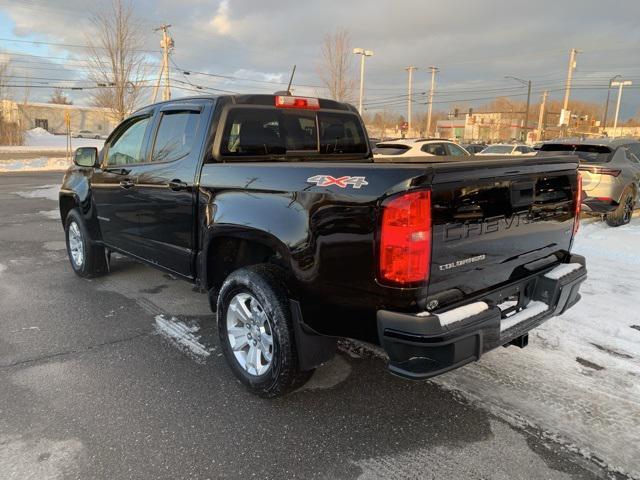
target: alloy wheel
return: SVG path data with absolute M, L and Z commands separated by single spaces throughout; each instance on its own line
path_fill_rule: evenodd
M 69 248 L 72 260 L 75 266 L 79 268 L 83 266 L 84 260 L 84 245 L 82 237 L 82 234 L 78 225 L 74 220 L 69 225 L 68 234 Z
M 250 375 L 257 376 L 265 374 L 271 366 L 273 358 L 273 337 L 271 325 L 267 314 L 262 306 L 255 297 L 247 293 L 238 293 L 231 299 L 226 315 L 226 323 L 228 340 L 236 360 L 241 367 Z

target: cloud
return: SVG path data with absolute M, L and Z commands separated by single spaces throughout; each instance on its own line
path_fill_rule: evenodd
M 141 31 L 147 38 L 147 48 L 157 51 L 159 38 L 153 29 L 162 23 L 170 23 L 176 46 L 172 58 L 183 69 L 257 79 L 287 82 L 293 63 L 297 65 L 295 84 L 318 85 L 316 70 L 322 38 L 339 27 L 347 28 L 355 46 L 373 50 L 376 54 L 367 60 L 365 102 L 406 94 L 407 75 L 404 67 L 411 64 L 420 67 L 414 74 L 415 92 L 425 91 L 429 85 L 428 65 L 439 66 L 436 96 L 438 110 L 448 110 L 458 101 L 491 96 L 503 88 L 517 100 L 524 100 L 527 91 L 503 76 L 510 75 L 533 80 L 533 100 L 537 100 L 542 90 L 550 89 L 552 99 L 561 99 L 570 47 L 581 49 L 575 74 L 576 82 L 585 86 L 572 91 L 572 99 L 604 102 L 607 76 L 622 74 L 640 86 L 640 67 L 634 61 L 640 38 L 640 1 L 604 3 L 600 0 L 538 0 L 534 5 L 504 0 L 459 0 L 454 9 L 449 2 L 414 0 L 369 2 L 365 0 L 308 2 L 296 0 L 224 0 L 217 2 L 201 0 L 135 0 L 135 8 L 142 21 Z M 91 32 L 89 13 L 104 7 L 105 0 L 60 0 L 39 10 L 32 5 L 13 2 L 3 7 L 4 14 L 15 23 L 12 33 L 60 43 L 84 43 Z M 227 80 L 191 74 L 190 82 L 245 92 L 274 92 L 274 85 L 244 80 Z M 640 105 L 640 89 L 630 88 L 623 98 L 623 116 L 633 115 Z M 84 54 L 83 50 L 58 48 L 50 51 L 78 58 Z M 296 89 L 303 94 L 326 94 L 321 88 Z M 414 112 L 425 108 L 417 105 Z M 255 77 L 251 72 L 264 73 Z M 185 80 L 177 71 L 177 78 Z
M 229 0 L 222 0 L 219 5 L 216 14 L 210 22 L 211 26 L 215 29 L 215 32 L 219 35 L 228 35 L 232 30 L 232 23 L 229 17 Z

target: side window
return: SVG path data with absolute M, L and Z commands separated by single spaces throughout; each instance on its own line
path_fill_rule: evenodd
M 518 146 L 515 150 L 523 154 L 528 153 L 528 148 L 523 146 Z
M 640 143 L 634 143 L 636 144 L 631 144 L 627 146 L 628 150 L 628 152 L 632 154 L 633 155 L 628 155 L 629 158 L 636 163 L 640 163 Z
M 465 156 L 466 154 L 461 148 L 454 144 L 450 143 L 451 144 L 447 144 L 447 148 L 448 148 L 450 153 L 449 154 L 453 156 Z
M 447 154 L 446 150 L 443 144 L 439 143 L 430 143 L 422 146 L 421 149 L 424 152 L 432 155 L 441 156 L 446 156 Z
M 162 113 L 153 149 L 152 162 L 167 162 L 177 160 L 184 157 L 189 154 L 194 144 L 200 116 L 199 112 L 189 111 L 171 111 Z
M 139 163 L 145 161 L 142 157 L 142 148 L 147 128 L 151 117 L 141 117 L 131 120 L 128 125 L 119 132 L 111 140 L 107 154 L 106 165 L 111 166 L 125 165 Z

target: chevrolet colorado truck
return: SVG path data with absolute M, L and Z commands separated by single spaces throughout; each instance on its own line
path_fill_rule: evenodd
M 233 373 L 253 392 L 268 398 L 283 394 L 302 384 L 315 368 L 334 356 L 337 338 L 346 337 L 377 344 L 388 353 L 388 370 L 407 379 L 425 379 L 465 365 L 498 346 L 527 345 L 528 332 L 549 318 L 563 313 L 580 299 L 579 286 L 586 277 L 585 259 L 570 252 L 579 223 L 581 186 L 576 156 L 515 157 L 432 156 L 373 159 L 364 124 L 352 106 L 329 100 L 275 94 L 183 98 L 156 104 L 137 110 L 111 133 L 102 149 L 78 148 L 60 189 L 60 210 L 72 271 L 84 278 L 108 273 L 112 251 L 123 254 L 196 284 L 208 297 L 216 316 L 221 347 Z

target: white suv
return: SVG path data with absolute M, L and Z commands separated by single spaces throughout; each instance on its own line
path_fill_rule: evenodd
M 511 156 L 522 155 L 531 156 L 537 153 L 533 148 L 523 144 L 495 144 L 487 147 L 475 155 L 507 155 Z
M 436 139 L 401 139 L 397 140 L 391 140 L 377 143 L 374 152 L 374 158 L 407 157 L 436 156 L 470 156 L 469 152 L 459 145 L 451 141 Z

